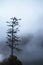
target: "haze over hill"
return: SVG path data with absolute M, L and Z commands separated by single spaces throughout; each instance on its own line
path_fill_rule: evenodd
M 26 44 L 25 43 L 21 45 L 20 48 L 22 48 L 23 51 L 19 53 L 14 51 L 14 54 L 16 54 L 20 60 L 21 59 L 22 62 L 36 61 L 35 60 L 43 59 L 43 46 L 42 45 L 43 45 L 43 31 L 39 32 L 36 33 L 30 37 L 32 37 L 32 39 L 30 38 L 30 41 L 29 41 Z M 11 53 L 9 52 L 10 51 L 9 48 L 6 47 L 5 45 L 6 45 L 6 43 L 4 43 L 4 45 L 3 45 L 3 42 L 1 42 L 2 43 L 0 47 L 1 49 L 0 49 L 0 53 L 2 53 L 3 56 L 7 57 Z M 29 37 L 28 36 L 30 36 L 28 35 L 28 36 L 27 35 L 22 37 L 23 38 L 25 39 L 25 37 L 29 40 Z M 27 36 L 27 37 L 26 36 Z M 24 40 L 23 40 L 24 41 Z M 23 43 L 23 42 L 22 42 Z

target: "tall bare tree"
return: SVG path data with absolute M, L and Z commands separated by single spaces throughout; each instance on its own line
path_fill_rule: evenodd
M 13 53 L 13 51 L 14 49 L 18 51 L 22 50 L 18 48 L 17 49 L 17 45 L 19 45 L 18 40 L 19 42 L 19 38 L 17 36 L 17 31 L 20 31 L 18 29 L 18 25 L 19 25 L 18 21 L 22 19 L 18 19 L 15 17 L 10 19 L 12 20 L 11 21 L 7 21 L 9 28 L 7 32 L 7 37 L 8 41 L 7 39 L 7 44 L 9 47 L 10 49 L 11 47 L 11 55 L 13 56 L 14 51 Z

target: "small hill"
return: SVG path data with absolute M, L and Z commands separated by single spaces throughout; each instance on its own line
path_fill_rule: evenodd
M 22 62 L 19 60 L 18 60 L 16 56 L 10 56 L 10 57 L 3 60 L 0 64 L 1 65 L 22 65 Z

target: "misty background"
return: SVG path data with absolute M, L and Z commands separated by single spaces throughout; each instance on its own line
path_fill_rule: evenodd
M 40 59 L 43 59 L 43 0 L 0 0 L 0 62 L 3 58 L 3 56 L 4 58 L 6 54 L 6 56 L 11 53 L 8 52 L 10 51 L 6 46 L 6 42 L 7 38 L 6 40 L 7 34 L 8 33 L 6 33 L 8 29 L 6 21 L 10 21 L 10 18 L 16 16 L 14 17 L 21 18 L 21 21 L 19 21 L 20 27 L 19 26 L 20 32 L 18 34 L 21 38 L 24 43 L 24 39 L 27 39 L 29 41 L 25 44 L 21 44 L 23 45 L 21 46 L 23 50 L 24 51 L 20 53 L 16 53 L 18 56 L 22 61 L 23 62 L 28 61 L 26 62 Z

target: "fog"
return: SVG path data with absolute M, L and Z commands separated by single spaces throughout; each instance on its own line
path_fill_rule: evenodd
M 20 60 L 23 62 L 34 61 L 34 60 L 43 59 L 43 0 L 21 0 L 23 1 L 17 0 L 3 0 L 5 1 L 1 0 L 0 3 L 0 59 L 1 57 L 0 61 L 4 58 L 8 56 L 10 54 L 9 51 L 10 51 L 8 47 L 6 47 L 6 42 L 7 38 L 6 40 L 7 34 L 8 33 L 6 33 L 8 28 L 7 25 L 6 21 L 10 21 L 10 18 L 16 16 L 14 17 L 21 18 L 21 21 L 19 21 L 20 27 L 19 26 L 20 32 L 18 33 L 21 38 L 21 39 L 26 37 L 28 40 L 31 40 L 29 41 L 25 44 L 22 44 L 20 47 L 24 50 L 20 53 L 15 52 Z M 29 39 L 29 34 L 31 38 L 32 36 L 32 38 Z
M 30 41 L 27 42 L 27 43 L 24 43 L 24 44 L 20 45 L 20 48 L 22 48 L 22 51 L 21 52 L 17 52 L 14 50 L 14 54 L 17 55 L 18 57 L 24 64 L 25 62 L 35 61 L 35 60 L 40 60 L 43 59 L 43 31 L 41 30 L 41 32 L 39 31 L 30 37 L 32 37 L 32 39 L 30 38 Z M 0 44 L 0 52 L 2 54 L 2 56 L 0 56 L 0 57 L 2 57 L 3 60 L 5 57 L 8 57 L 10 55 L 10 49 L 6 45 L 5 41 L 1 42 L 2 44 Z M 29 34 L 26 34 L 26 36 L 28 35 L 29 36 Z M 26 37 L 29 40 L 29 37 Z M 25 38 L 24 36 L 25 36 L 25 35 L 23 36 Z M 3 46 L 2 44 L 4 44 Z M 3 57 L 2 56 L 3 56 Z

